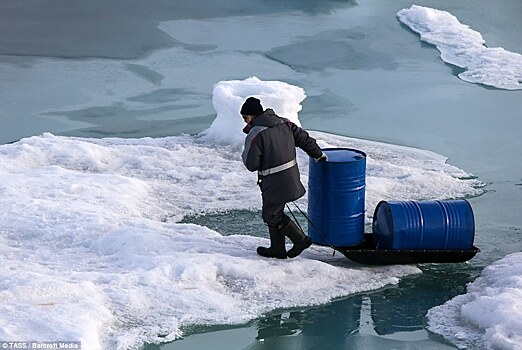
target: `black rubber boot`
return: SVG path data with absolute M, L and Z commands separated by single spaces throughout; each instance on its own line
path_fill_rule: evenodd
M 285 216 L 283 220 L 282 227 L 280 231 L 291 240 L 294 245 L 287 253 L 287 258 L 292 258 L 296 257 L 302 253 L 306 249 L 312 245 L 312 240 L 301 231 L 297 226 L 289 217 Z
M 257 248 L 257 253 L 264 257 L 273 258 L 286 259 L 285 237 L 277 228 L 273 227 L 269 227 L 270 244 L 270 248 L 260 247 Z

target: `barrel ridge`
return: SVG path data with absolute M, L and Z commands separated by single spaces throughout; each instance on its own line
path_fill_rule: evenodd
M 308 198 L 309 202 L 308 213 L 313 225 L 308 224 L 309 235 L 315 243 L 324 245 L 331 244 L 338 247 L 356 245 L 364 241 L 364 214 L 365 190 L 366 154 L 358 150 L 347 148 L 323 148 L 329 159 L 327 162 L 316 162 L 310 158 L 309 165 Z M 347 151 L 347 155 L 335 153 Z M 314 226 L 322 232 L 316 232 Z
M 465 200 L 433 200 L 427 201 L 380 202 L 375 210 L 373 227 L 374 238 L 379 249 L 472 249 L 475 232 L 474 215 L 470 203 Z M 390 208 L 389 213 L 382 213 L 385 204 Z M 385 237 L 385 235 L 392 232 L 394 237 Z M 375 223 L 378 217 L 380 222 Z

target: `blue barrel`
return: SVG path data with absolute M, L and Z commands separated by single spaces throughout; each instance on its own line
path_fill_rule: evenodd
M 310 159 L 309 164 L 308 197 L 308 211 L 310 222 L 308 228 L 309 235 L 313 242 L 320 245 L 331 245 L 338 247 L 353 246 L 361 243 L 364 239 L 364 226 L 366 154 L 358 150 L 345 148 L 328 148 L 322 150 L 328 157 L 328 162 L 320 162 Z
M 447 249 L 451 250 L 458 249 L 472 249 L 475 231 L 474 218 L 471 206 L 467 200 L 447 200 L 443 201 L 405 201 L 401 202 L 381 201 L 376 207 L 373 219 L 373 237 L 377 249 Z

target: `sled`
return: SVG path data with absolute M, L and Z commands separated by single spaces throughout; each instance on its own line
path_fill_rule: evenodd
M 470 249 L 465 250 L 459 249 L 432 249 L 434 250 L 424 249 L 419 250 L 407 249 L 392 250 L 386 249 L 377 249 L 373 240 L 372 234 L 365 234 L 364 242 L 356 246 L 348 247 L 336 247 L 337 250 L 350 260 L 361 264 L 370 265 L 416 264 L 425 263 L 458 263 L 465 262 L 473 258 L 481 250 L 474 246 Z

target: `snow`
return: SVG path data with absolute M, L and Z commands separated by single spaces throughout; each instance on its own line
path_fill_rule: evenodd
M 514 253 L 505 257 L 484 269 L 480 277 L 468 285 L 466 294 L 457 296 L 444 304 L 429 310 L 428 315 L 430 330 L 443 336 L 454 343 L 460 348 L 508 349 L 513 350 L 522 349 L 522 253 Z
M 253 77 L 243 81 L 229 81 L 216 84 L 213 99 L 217 117 L 210 129 L 200 135 L 134 139 L 93 139 L 55 136 L 48 133 L 0 146 L 0 314 L 0 339 L 16 339 L 21 334 L 35 340 L 81 340 L 83 349 L 135 349 L 147 342 L 159 343 L 178 339 L 189 326 L 245 323 L 275 309 L 323 304 L 333 299 L 398 283 L 401 277 L 421 271 L 414 266 L 361 267 L 339 256 L 333 265 L 329 249 L 314 246 L 295 259 L 282 261 L 260 258 L 255 251 L 257 246 L 267 244 L 267 239 L 245 235 L 224 236 L 206 227 L 178 222 L 186 215 L 222 212 L 231 209 L 260 209 L 260 197 L 255 174 L 247 171 L 241 161 L 242 140 L 238 137 L 239 106 L 244 96 L 260 96 L 265 108 L 274 107 L 284 116 L 296 119 L 305 91 L 281 82 L 265 82 Z M 367 221 L 380 199 L 439 199 L 472 196 L 481 193 L 481 183 L 463 171 L 446 163 L 446 158 L 428 151 L 348 138 L 319 132 L 311 132 L 322 146 L 340 146 L 362 149 L 367 155 Z M 307 182 L 308 158 L 300 151 L 298 159 L 303 182 Z M 300 203 L 306 208 L 306 197 Z

